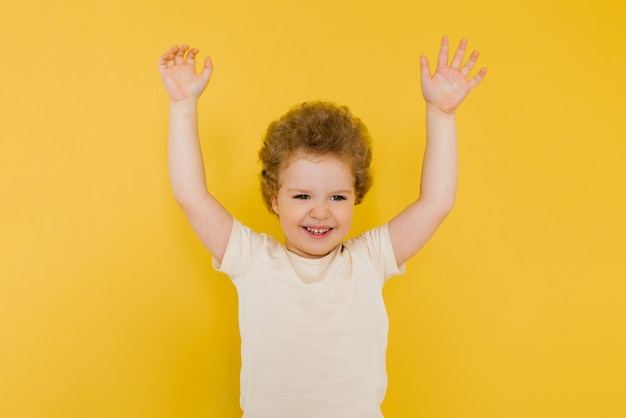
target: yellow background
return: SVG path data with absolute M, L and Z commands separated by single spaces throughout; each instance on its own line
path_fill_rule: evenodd
M 0 59 L 0 417 L 18 417 L 238 417 L 239 339 L 236 318 L 236 293 L 227 278 L 211 270 L 210 256 L 195 238 L 170 194 L 166 169 L 167 99 L 157 72 L 157 57 L 174 43 L 188 42 L 214 57 L 215 73 L 200 106 L 201 133 L 210 187 L 234 215 L 257 230 L 280 234 L 276 220 L 263 208 L 257 185 L 259 139 L 268 123 L 297 102 L 322 98 L 349 105 L 366 123 L 375 139 L 375 187 L 357 210 L 353 234 L 387 220 L 416 197 L 424 138 L 424 107 L 419 87 L 418 56 L 425 53 L 433 62 L 441 35 L 449 34 L 454 45 L 464 36 L 479 50 L 490 74 L 459 111 L 461 174 L 457 207 L 436 236 L 408 265 L 407 275 L 390 281 L 384 291 L 391 323 L 388 357 L 389 389 L 383 408 L 386 417 L 462 418 L 626 417 L 626 218 L 626 6 L 622 0 L 425 1 L 339 0 L 296 1 L 28 0 L 3 3 Z

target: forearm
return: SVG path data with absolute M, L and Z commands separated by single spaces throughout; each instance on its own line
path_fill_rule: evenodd
M 454 113 L 448 114 L 427 106 L 426 124 L 427 136 L 421 179 L 420 192 L 420 202 L 430 205 L 446 214 L 452 209 L 456 198 L 458 167 L 458 159 L 456 125 L 456 117 Z
M 483 68 L 473 78 L 467 79 L 478 57 L 478 51 L 473 51 L 466 63 L 462 65 L 467 41 L 462 39 L 450 65 L 448 51 L 448 38 L 443 36 L 435 73 L 431 74 L 429 62 L 423 55 L 420 60 L 422 93 L 426 102 L 426 113 L 427 137 L 421 178 L 419 198 L 389 222 L 388 228 L 397 264 L 402 264 L 417 252 L 427 241 L 452 209 L 456 198 L 458 167 L 458 158 L 455 111 L 469 93 L 482 79 L 487 71 Z
M 199 197 L 206 196 L 207 192 L 203 160 L 198 137 L 197 106 L 195 101 L 191 100 L 182 102 L 170 103 L 170 112 L 168 148 L 168 161 L 171 186 L 176 199 L 182 207 L 191 203 Z

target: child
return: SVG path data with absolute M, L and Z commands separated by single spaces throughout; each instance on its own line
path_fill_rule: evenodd
M 381 291 L 386 278 L 403 273 L 405 262 L 425 244 L 452 208 L 457 186 L 456 109 L 487 72 L 484 68 L 469 78 L 479 54 L 475 50 L 463 65 L 467 41 L 462 40 L 452 60 L 448 65 L 448 38 L 442 38 L 436 71 L 432 76 L 427 58 L 421 57 L 421 85 L 426 104 L 427 139 L 419 198 L 387 223 L 344 243 L 351 226 L 354 205 L 361 202 L 371 184 L 369 166 L 371 159 L 370 140 L 365 126 L 345 108 L 318 102 L 300 105 L 270 125 L 259 154 L 263 168 L 261 180 L 265 204 L 277 215 L 286 240 L 284 246 L 265 234 L 258 234 L 243 226 L 208 192 L 198 138 L 196 102 L 207 85 L 213 69 L 208 57 L 200 74 L 195 72 L 195 60 L 198 50 L 176 45 L 160 57 L 159 70 L 170 98 L 169 167 L 173 194 L 202 242 L 212 254 L 215 268 L 229 275 L 237 289 L 239 300 L 239 320 L 242 343 L 241 406 L 246 418 L 381 418 L 380 406 L 385 394 L 387 379 L 385 361 L 388 325 Z

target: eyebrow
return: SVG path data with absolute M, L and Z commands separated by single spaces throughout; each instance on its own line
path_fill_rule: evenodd
M 292 193 L 299 193 L 310 194 L 313 192 L 312 191 L 308 189 L 296 188 L 289 188 L 288 187 L 287 192 Z M 329 194 L 333 195 L 342 194 L 354 194 L 354 191 L 350 189 L 341 189 L 343 190 L 338 190 L 330 192 Z

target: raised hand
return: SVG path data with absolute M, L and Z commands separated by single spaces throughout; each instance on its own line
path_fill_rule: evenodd
M 204 66 L 201 72 L 197 75 L 196 70 L 195 58 L 199 51 L 195 48 L 191 49 L 186 45 L 172 47 L 159 58 L 159 70 L 165 87 L 172 102 L 179 102 L 187 100 L 197 100 L 207 86 L 212 73 L 212 64 L 209 57 L 205 58 Z
M 460 105 L 473 88 L 477 86 L 488 71 L 483 67 L 475 76 L 468 78 L 475 65 L 479 55 L 479 51 L 473 51 L 468 60 L 463 64 L 467 44 L 467 40 L 462 39 L 450 65 L 448 62 L 448 38 L 444 36 L 442 40 L 435 73 L 431 77 L 431 71 L 429 63 L 426 57 L 422 56 L 420 58 L 422 92 L 428 106 L 441 112 L 450 114 L 455 112 L 456 108 Z

